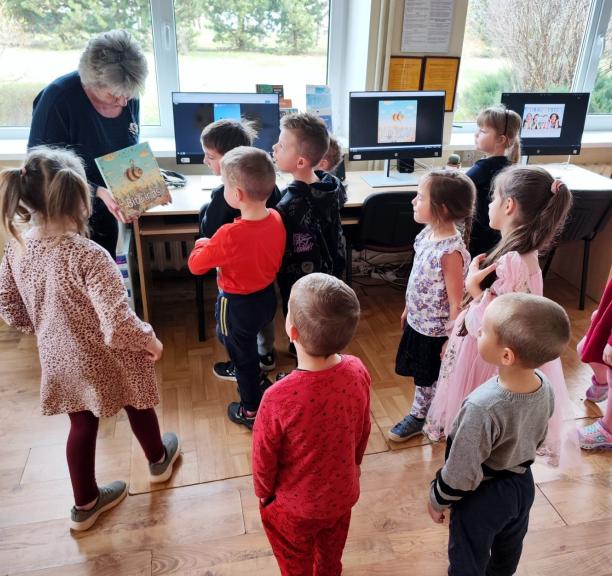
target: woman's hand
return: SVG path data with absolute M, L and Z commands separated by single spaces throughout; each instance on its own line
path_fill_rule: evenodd
M 608 344 L 606 344 L 606 345 L 603 352 L 603 360 L 608 366 L 612 366 L 612 345 Z
M 444 522 L 445 516 L 443 512 L 439 512 L 433 508 L 431 502 L 428 502 L 428 511 L 431 518 L 435 523 L 441 524 Z
M 465 284 L 467 292 L 471 295 L 473 299 L 477 299 L 481 295 L 483 291 L 480 287 L 481 282 L 491 273 L 496 269 L 498 263 L 494 263 L 481 270 L 480 265 L 487 255 L 483 254 L 480 254 L 474 258 L 470 264 Z
M 120 222 L 126 224 L 133 221 L 137 219 L 137 217 L 128 220 L 123 214 L 120 209 L 119 206 L 113 197 L 108 189 L 103 187 L 98 187 L 96 190 L 96 197 L 100 198 L 104 203 L 111 214 Z

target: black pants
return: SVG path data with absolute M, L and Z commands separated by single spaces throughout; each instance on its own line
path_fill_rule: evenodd
M 450 565 L 448 572 L 449 576 L 509 576 L 515 573 L 522 551 L 523 540 L 528 528 L 529 514 L 535 495 L 535 488 L 531 469 L 524 473 L 483 482 L 476 491 L 464 498 L 451 508 L 448 549 Z
M 257 410 L 261 401 L 262 394 L 260 384 L 262 376 L 259 364 L 259 358 L 257 344 L 257 335 L 265 325 L 273 320 L 276 308 L 276 296 L 273 283 L 261 291 L 246 295 L 231 294 L 220 291 L 217 300 L 215 310 L 218 338 L 225 346 L 231 359 L 235 364 L 237 380 L 242 403 L 245 409 L 251 411 Z
M 116 249 L 118 237 L 118 224 L 116 219 L 108 210 L 102 200 L 96 197 L 93 201 L 92 214 L 89 221 L 90 231 L 90 238 L 109 252 L 114 261 L 116 257 Z

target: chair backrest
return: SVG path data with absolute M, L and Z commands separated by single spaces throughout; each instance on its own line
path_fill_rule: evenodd
M 593 193 L 581 192 L 574 193 L 573 204 L 561 235 L 561 241 L 568 241 L 592 238 L 605 224 L 612 211 L 612 201 L 609 196 L 598 195 Z
M 367 197 L 363 204 L 360 222 L 360 242 L 363 247 L 379 251 L 396 251 L 410 249 L 418 233 L 423 229 L 423 225 L 415 222 L 412 201 L 417 192 L 382 192 L 373 194 Z

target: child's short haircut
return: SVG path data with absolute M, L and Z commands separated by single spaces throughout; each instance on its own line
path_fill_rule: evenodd
M 354 290 L 334 276 L 321 273 L 312 273 L 301 278 L 293 285 L 289 302 L 289 312 L 292 323 L 298 331 L 301 345 L 309 355 L 319 357 L 328 357 L 343 350 L 352 339 L 360 317 L 360 305 Z
M 239 146 L 251 146 L 257 135 L 254 122 L 243 119 L 239 121 L 231 119 L 223 119 L 211 123 L 204 128 L 201 135 L 201 143 L 203 147 L 213 150 L 222 155 Z
M 338 141 L 334 136 L 330 135 L 329 138 L 329 146 L 327 151 L 324 155 L 321 161 L 327 160 L 328 164 L 328 171 L 332 171 L 336 169 L 342 160 L 342 153 L 341 148 Z
M 321 160 L 328 150 L 330 141 L 329 135 L 325 123 L 318 117 L 312 114 L 304 113 L 286 114 L 281 121 L 281 128 L 294 132 L 298 143 L 300 156 L 306 158 L 312 167 L 316 166 Z
M 255 201 L 266 201 L 273 192 L 276 181 L 276 177 L 274 165 L 269 155 L 265 152 L 256 148 L 245 146 L 239 146 L 226 153 L 221 160 L 221 171 L 224 178 L 230 185 L 241 188 L 249 199 Z
M 565 311 L 560 305 L 545 297 L 522 293 L 512 293 L 499 296 L 487 307 L 487 313 L 491 313 L 492 325 L 499 344 L 512 350 L 522 366 L 529 368 L 536 368 L 559 357 L 569 342 L 571 328 L 569 319 Z

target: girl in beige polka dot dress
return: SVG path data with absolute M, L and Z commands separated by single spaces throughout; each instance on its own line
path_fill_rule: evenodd
M 90 194 L 81 160 L 70 151 L 41 147 L 30 150 L 22 169 L 3 170 L 0 174 L 0 219 L 10 237 L 0 267 L 0 317 L 23 332 L 36 334 L 42 371 L 41 406 L 44 415 L 67 413 L 71 423 L 66 452 L 75 501 L 71 514 L 71 528 L 84 531 L 94 524 L 100 514 L 118 504 L 127 495 L 127 485 L 120 480 L 98 488 L 95 476 L 95 448 L 99 418 L 112 416 L 125 408 L 132 429 L 148 460 L 152 482 L 164 482 L 171 477 L 174 462 L 180 453 L 178 437 L 173 433 L 161 435 L 154 407 L 159 401 L 154 364 L 161 356 L 163 347 L 150 326 L 138 319 L 129 306 L 120 273 L 107 251 L 84 236 L 92 207 Z

